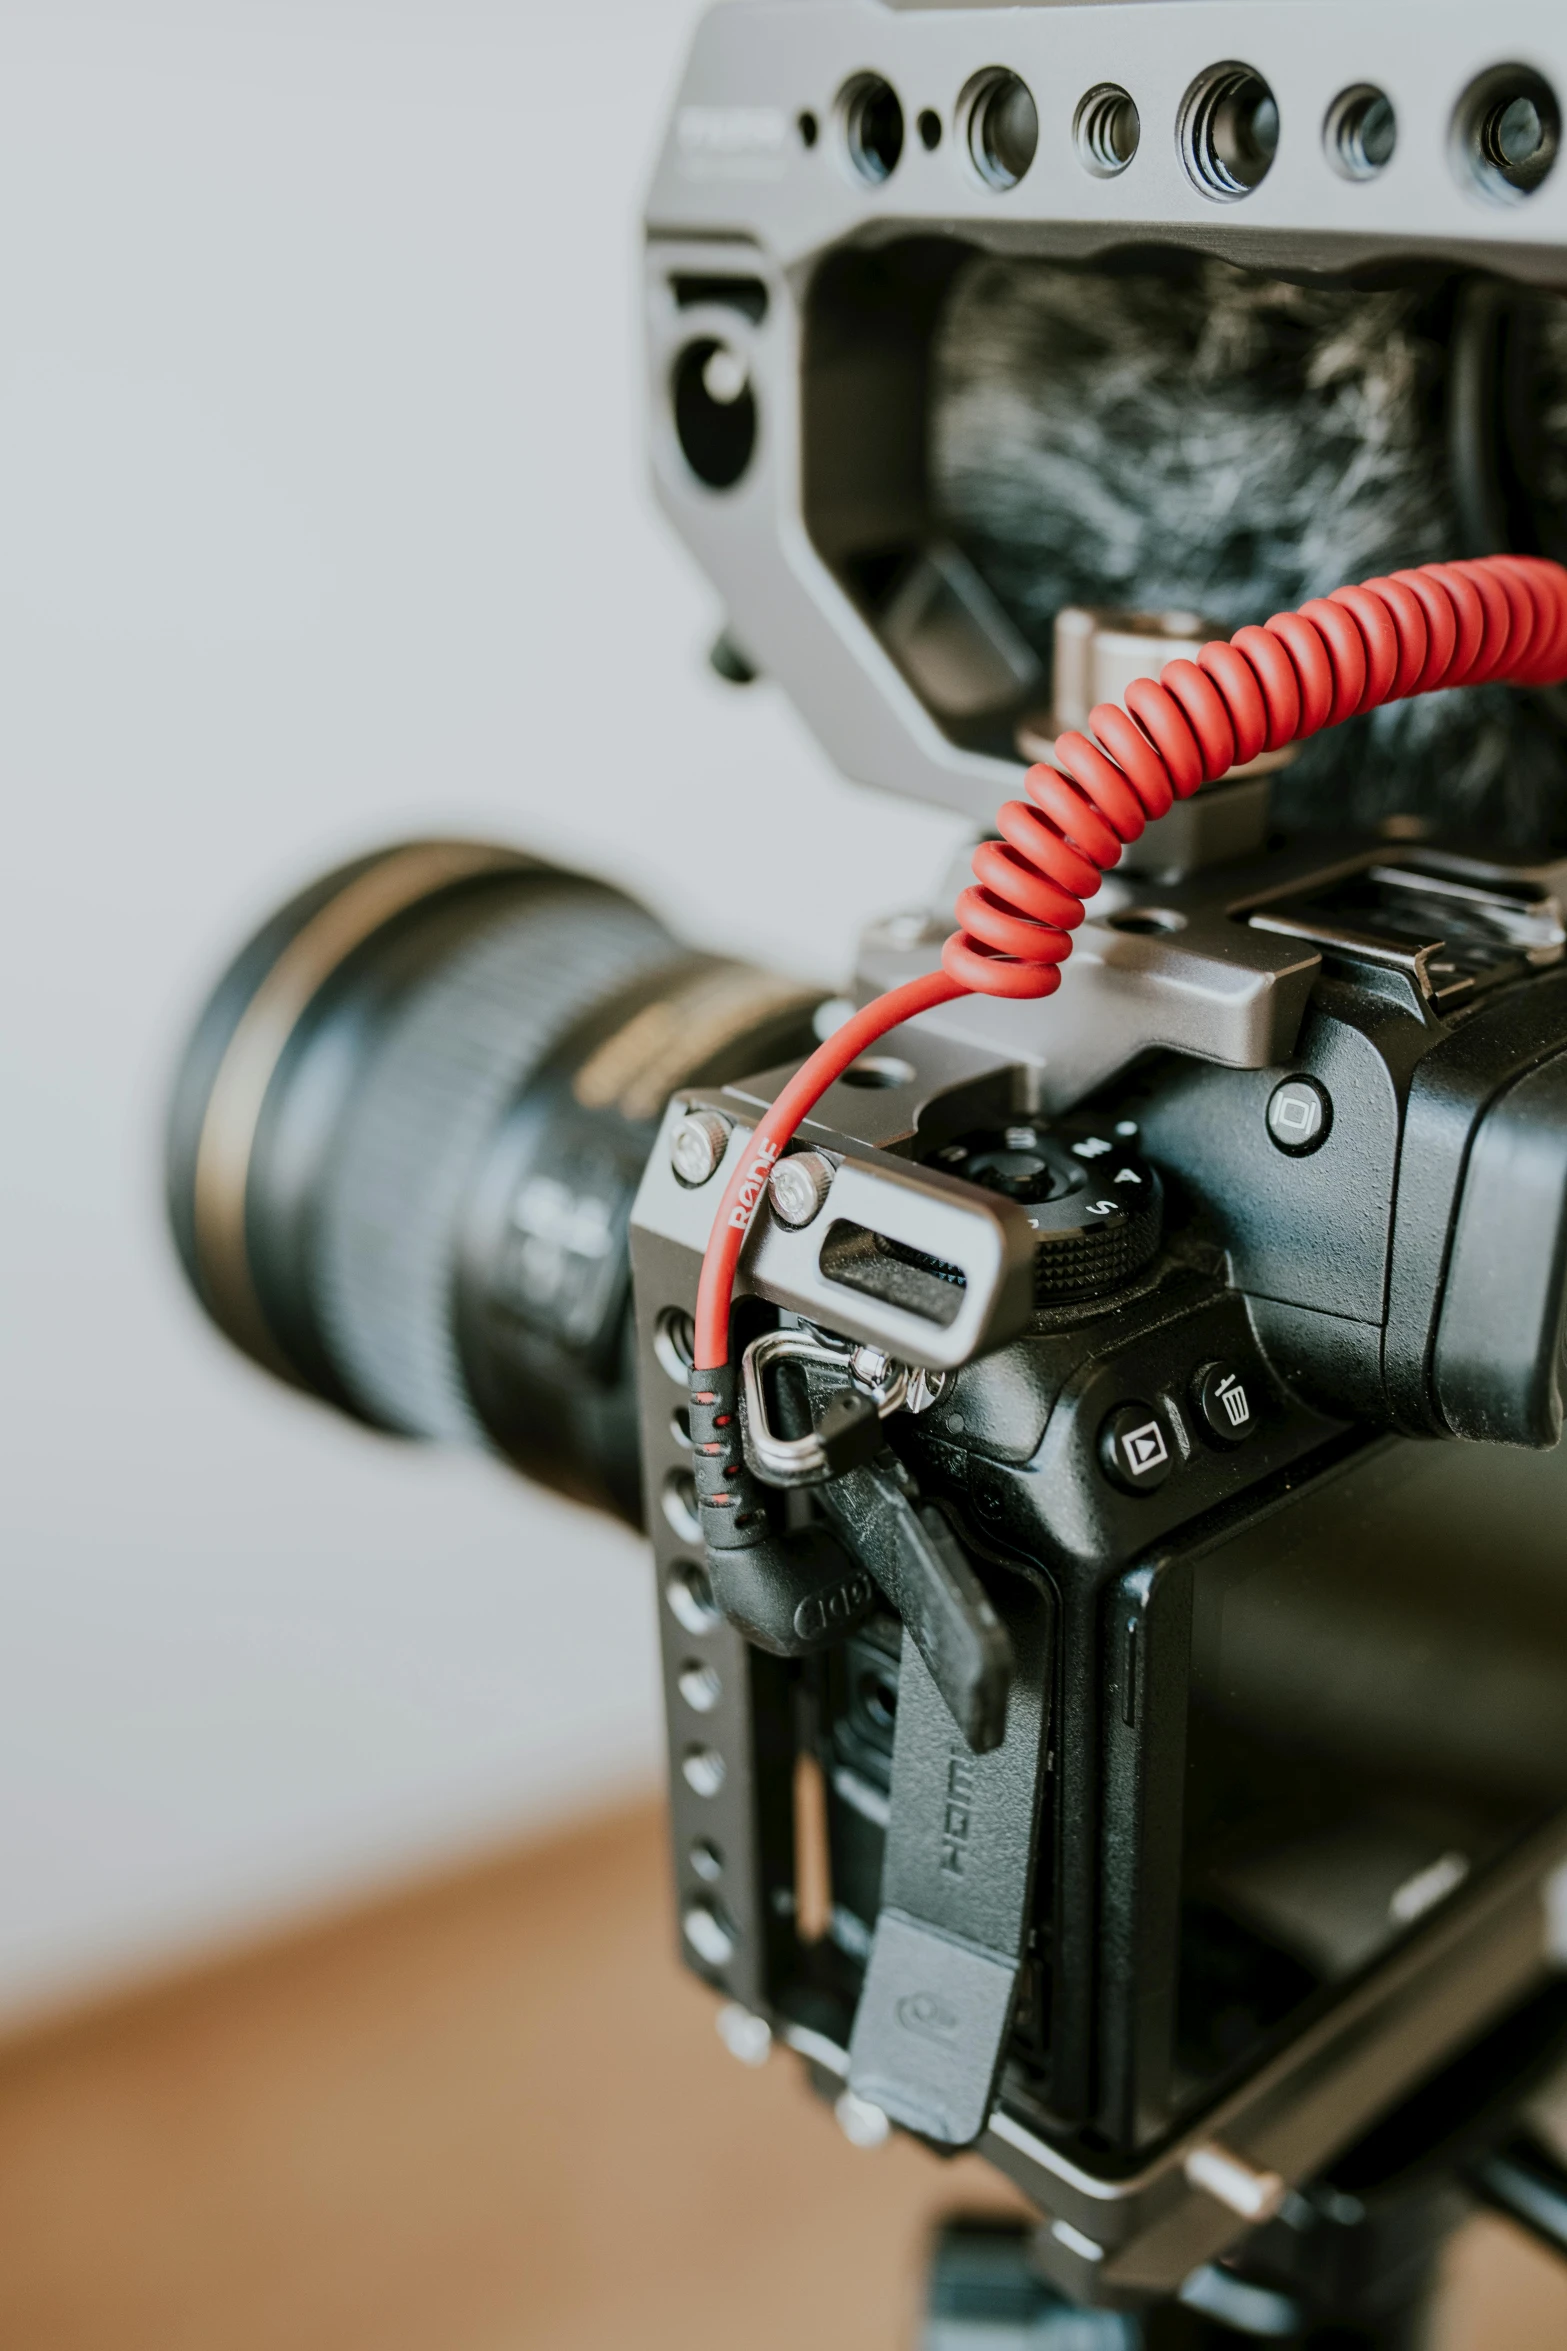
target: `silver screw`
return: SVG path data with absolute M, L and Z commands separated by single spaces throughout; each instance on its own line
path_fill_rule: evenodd
M 736 2003 L 729 2003 L 720 2009 L 716 2021 L 717 2033 L 732 2056 L 748 2067 L 756 2068 L 766 2063 L 770 2054 L 773 2036 L 766 2020 Z
M 688 1188 L 696 1188 L 708 1182 L 720 1166 L 727 1148 L 730 1132 L 730 1124 L 716 1111 L 703 1109 L 688 1113 L 674 1130 L 670 1147 L 671 1166 L 678 1180 Z
M 810 1225 L 825 1203 L 834 1175 L 833 1164 L 820 1153 L 808 1151 L 792 1155 L 782 1160 L 772 1173 L 769 1190 L 773 1213 L 788 1227 L 798 1229 Z
M 884 2111 L 874 2104 L 861 2098 L 851 2090 L 845 2090 L 836 2102 L 834 2112 L 843 2135 L 853 2146 L 867 2150 L 881 2147 L 890 2136 L 890 2122 Z
M 888 1380 L 894 1369 L 891 1358 L 883 1351 L 869 1344 L 861 1344 L 853 1350 L 850 1360 L 851 1375 L 863 1386 L 874 1390 Z
M 744 359 L 728 346 L 720 345 L 711 352 L 702 371 L 703 389 L 715 404 L 729 406 L 739 399 L 748 388 L 748 371 Z

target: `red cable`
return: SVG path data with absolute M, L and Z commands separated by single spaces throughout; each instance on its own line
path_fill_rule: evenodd
M 1146 824 L 1232 768 L 1388 702 L 1439 689 L 1494 682 L 1537 687 L 1567 680 L 1567 569 L 1541 558 L 1495 556 L 1411 570 L 1343 589 L 1165 666 L 1158 680 L 1134 680 L 1120 706 L 1102 703 L 1089 714 L 1089 732 L 1067 732 L 1055 744 L 1055 766 L 1035 765 L 1024 778 L 1029 800 L 1006 803 L 995 820 L 1002 840 L 981 842 L 939 969 L 883 994 L 853 1016 L 810 1057 L 764 1115 L 720 1202 L 699 1279 L 695 1363 L 711 1371 L 727 1362 L 730 1301 L 743 1242 L 776 1160 L 823 1093 L 875 1041 L 907 1018 L 968 993 L 1038 999 L 1055 992 L 1088 896 Z

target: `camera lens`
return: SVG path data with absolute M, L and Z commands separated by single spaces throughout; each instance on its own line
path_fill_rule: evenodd
M 1556 160 L 1562 122 L 1555 93 L 1541 75 L 1525 66 L 1509 65 L 1493 69 L 1473 82 L 1460 103 L 1454 122 L 1454 150 L 1460 172 L 1483 194 L 1502 204 L 1524 200 L 1545 180 Z
M 1037 151 L 1039 125 L 1036 104 L 1026 84 L 1012 72 L 997 70 L 980 77 L 967 105 L 967 135 L 970 157 L 981 179 L 990 187 L 1002 192 L 1016 186 L 1029 170 Z
M 652 915 L 613 889 L 507 850 L 469 843 L 415 842 L 363 859 L 316 882 L 262 928 L 219 983 L 198 1020 L 176 1082 L 168 1135 L 169 1211 L 186 1274 L 214 1319 L 257 1362 L 373 1424 L 409 1435 L 494 1446 L 540 1480 L 638 1522 L 641 1516 L 626 1239 L 630 1205 L 669 1093 L 685 1082 L 713 1082 L 809 1049 L 815 991 L 684 948 Z
M 1190 177 L 1203 194 L 1222 200 L 1235 200 L 1252 192 L 1268 173 L 1276 153 L 1280 127 L 1277 102 L 1267 82 L 1248 65 L 1233 63 L 1212 68 L 1192 85 L 1183 104 L 1180 131 L 1181 152 Z

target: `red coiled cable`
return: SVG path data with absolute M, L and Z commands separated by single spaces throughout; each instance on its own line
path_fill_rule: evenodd
M 1007 802 L 996 818 L 1001 840 L 980 843 L 939 969 L 880 996 L 845 1023 L 802 1066 L 762 1119 L 720 1202 L 702 1267 L 696 1313 L 695 1360 L 706 1371 L 726 1363 L 731 1296 L 741 1248 L 773 1164 L 822 1094 L 875 1041 L 907 1018 L 968 993 L 1038 999 L 1055 992 L 1088 896 L 1146 824 L 1230 769 L 1388 702 L 1446 688 L 1495 682 L 1538 687 L 1567 680 L 1567 569 L 1541 558 L 1497 556 L 1414 569 L 1337 591 L 1166 665 L 1158 680 L 1135 680 L 1120 705 L 1098 704 L 1087 727 L 1057 738 L 1054 765 L 1035 765 L 1024 780 L 1029 800 Z

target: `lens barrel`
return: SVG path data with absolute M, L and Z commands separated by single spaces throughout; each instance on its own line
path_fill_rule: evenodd
M 316 881 L 259 930 L 217 985 L 196 1024 L 176 1080 L 168 1127 L 168 1211 L 185 1271 L 211 1316 L 257 1363 L 374 1425 L 411 1436 L 492 1446 L 540 1481 L 641 1523 L 626 1234 L 630 1205 L 669 1093 L 682 1083 L 714 1083 L 808 1050 L 818 991 L 684 947 L 647 911 L 613 888 L 497 846 L 427 840 L 388 848 Z

